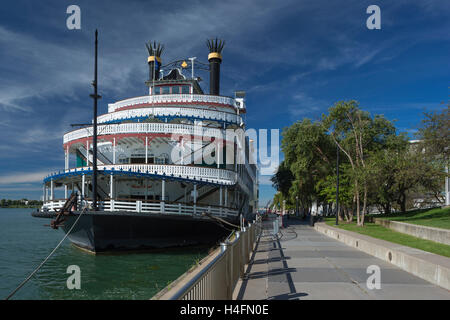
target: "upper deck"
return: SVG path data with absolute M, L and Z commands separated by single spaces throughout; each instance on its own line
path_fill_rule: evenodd
M 231 97 L 201 94 L 161 94 L 159 95 L 148 95 L 126 99 L 114 103 L 108 104 L 108 113 L 133 108 L 144 106 L 149 106 L 186 105 L 205 105 L 223 109 L 224 112 L 230 112 L 230 108 L 241 113 L 245 113 L 245 106 L 239 101 Z

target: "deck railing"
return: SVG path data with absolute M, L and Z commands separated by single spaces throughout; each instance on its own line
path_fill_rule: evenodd
M 115 212 L 120 211 L 133 212 L 147 214 L 169 214 L 178 215 L 199 216 L 205 213 L 224 218 L 229 217 L 236 217 L 238 213 L 237 210 L 229 207 L 205 205 L 201 204 L 195 204 L 195 205 L 178 202 L 151 201 L 128 199 L 108 199 L 97 202 L 100 210 Z M 60 210 L 66 201 L 66 198 L 44 202 L 42 209 L 54 212 Z M 92 205 L 92 201 L 88 199 L 83 200 L 79 200 L 78 204 L 79 208 Z
M 99 165 L 98 170 L 114 171 L 118 173 L 125 172 L 156 174 L 157 175 L 165 175 L 169 178 L 174 177 L 174 178 L 195 179 L 201 179 L 206 182 L 218 183 L 226 185 L 234 185 L 237 181 L 237 176 L 236 172 L 230 170 L 197 166 L 181 165 L 174 165 L 166 164 L 168 165 L 152 164 L 118 164 L 114 165 Z M 44 181 L 47 181 L 58 175 L 69 173 L 82 173 L 84 172 L 89 173 L 92 171 L 92 167 L 79 167 L 65 170 L 61 172 L 54 173 L 45 178 Z
M 212 120 L 228 122 L 238 124 L 238 125 L 242 123 L 242 118 L 238 114 L 230 112 L 198 108 L 180 107 L 154 107 L 150 108 L 150 107 L 130 109 L 122 110 L 102 115 L 98 117 L 98 123 L 106 123 L 114 121 L 119 121 L 125 119 L 142 118 L 151 116 L 168 117 L 186 117 L 191 118 Z
M 245 265 L 250 261 L 250 256 L 253 250 L 255 244 L 260 235 L 261 225 L 260 219 L 257 219 L 254 223 L 238 232 L 231 234 L 229 238 L 216 250 L 200 262 L 198 266 L 182 275 L 176 280 L 153 297 L 154 300 L 231 300 L 236 285 L 239 279 L 243 277 Z
M 227 106 L 235 107 L 235 101 L 233 98 L 222 96 L 207 95 L 189 94 L 167 94 L 165 95 L 149 95 L 137 97 L 119 101 L 115 103 L 108 104 L 108 112 L 114 112 L 115 110 L 130 106 L 142 104 L 149 104 L 190 103 L 213 104 L 218 105 L 216 104 Z
M 136 134 L 157 133 L 177 135 L 192 135 L 211 138 L 219 137 L 223 137 L 223 130 L 214 128 L 197 126 L 184 124 L 160 123 L 150 122 L 152 123 L 127 123 L 99 125 L 98 128 L 98 135 Z M 63 137 L 63 142 L 64 144 L 72 141 L 93 136 L 93 127 L 84 127 L 86 128 L 79 129 L 65 133 Z M 226 135 L 222 138 L 226 139 Z

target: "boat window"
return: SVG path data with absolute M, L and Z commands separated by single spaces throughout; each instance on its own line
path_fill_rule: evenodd
M 180 87 L 178 86 L 172 86 L 172 94 L 180 94 Z
M 170 94 L 170 87 L 166 86 L 161 87 L 162 89 L 162 94 Z
M 119 163 L 122 164 L 129 164 L 130 162 L 129 163 L 129 158 L 119 158 Z
M 168 158 L 168 154 L 166 153 L 162 153 L 164 154 L 159 155 L 161 156 L 155 157 L 155 163 L 158 164 L 167 164 L 169 163 Z
M 182 86 L 182 94 L 189 94 L 190 92 L 190 86 L 184 85 L 186 86 Z
M 155 95 L 159 95 L 160 93 L 160 87 L 155 87 L 153 88 L 154 92 L 153 94 Z
M 138 157 L 133 157 L 131 158 L 130 159 L 130 163 L 135 164 L 141 164 L 145 163 L 145 156 L 144 158 Z

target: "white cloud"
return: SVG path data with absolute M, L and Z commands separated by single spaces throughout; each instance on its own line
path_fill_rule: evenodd
M 272 185 L 272 181 L 270 180 L 272 176 L 273 175 L 260 175 L 259 178 L 259 184 L 262 185 L 270 185 L 270 186 Z
M 34 172 L 30 173 L 20 172 L 15 173 L 2 176 L 0 176 L 0 185 L 11 185 L 25 183 L 31 183 L 42 182 L 44 178 L 48 175 L 49 171 L 43 171 L 41 172 Z

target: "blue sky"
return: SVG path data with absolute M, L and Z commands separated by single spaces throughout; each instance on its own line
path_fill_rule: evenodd
M 0 198 L 23 198 L 38 199 L 42 193 L 41 180 L 47 173 L 65 167 L 61 135 L 70 129 L 70 123 L 87 123 L 92 112 L 91 83 L 93 76 L 93 35 L 96 27 L 100 31 L 99 67 L 100 113 L 106 113 L 108 103 L 146 93 L 145 81 L 148 73 L 144 42 L 154 39 L 165 44 L 166 49 L 162 57 L 164 63 L 177 59 L 195 56 L 201 61 L 207 62 L 206 38 L 217 37 L 227 41 L 223 53 L 221 93 L 230 96 L 237 90 L 245 90 L 247 94 L 247 128 L 281 129 L 304 117 L 316 119 L 336 101 L 356 98 L 364 109 L 396 121 L 397 129 L 413 134 L 421 119 L 423 111 L 443 108 L 448 100 L 450 37 L 450 1 L 377 0 L 243 1 L 29 1 L 16 0 L 3 3 L 0 15 L 0 190 Z M 366 7 L 376 3 L 381 9 L 381 30 L 367 30 L 366 25 Z M 66 7 L 76 3 L 81 9 L 81 30 L 68 30 L 66 26 Z M 261 178 L 261 203 L 265 204 L 274 192 L 267 175 Z M 207 74 L 201 75 L 206 81 L 202 85 L 208 89 Z

